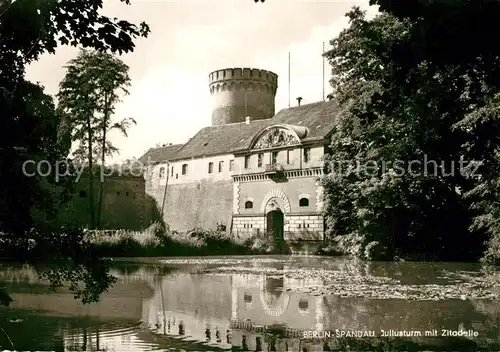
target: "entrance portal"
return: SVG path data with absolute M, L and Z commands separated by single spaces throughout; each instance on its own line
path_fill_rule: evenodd
M 284 240 L 284 214 L 280 209 L 276 209 L 267 213 L 266 217 L 267 219 L 267 231 L 268 235 L 272 235 L 277 240 Z

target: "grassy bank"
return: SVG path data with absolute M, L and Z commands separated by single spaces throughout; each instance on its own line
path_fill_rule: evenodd
M 276 252 L 276 245 L 262 236 L 254 236 L 245 240 L 233 237 L 224 232 L 200 229 L 195 229 L 187 233 L 181 233 L 173 232 L 161 224 L 156 223 L 142 231 L 130 231 L 126 230 L 106 231 L 99 230 L 95 231 L 88 231 L 86 235 L 87 239 L 98 246 L 103 256 L 110 257 L 127 257 L 176 256 L 232 255 L 259 254 L 270 254 Z

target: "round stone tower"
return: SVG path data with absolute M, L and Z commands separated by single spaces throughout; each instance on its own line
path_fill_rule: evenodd
M 209 86 L 213 101 L 212 121 L 212 125 L 218 125 L 241 122 L 245 122 L 247 116 L 254 120 L 267 119 L 273 117 L 275 113 L 275 98 L 278 82 L 278 78 L 277 74 L 265 70 L 246 68 L 229 68 L 215 71 L 209 74 Z

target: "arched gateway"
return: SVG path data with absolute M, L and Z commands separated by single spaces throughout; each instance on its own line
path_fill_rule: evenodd
M 266 232 L 268 236 L 272 236 L 278 240 L 284 240 L 285 213 L 290 213 L 290 204 L 288 198 L 283 191 L 274 188 L 272 191 L 268 192 L 264 198 L 261 208 L 262 213 L 265 217 Z
M 266 215 L 266 229 L 268 235 L 273 237 L 278 240 L 284 240 L 284 215 L 281 209 L 277 208 L 277 209 L 269 211 Z

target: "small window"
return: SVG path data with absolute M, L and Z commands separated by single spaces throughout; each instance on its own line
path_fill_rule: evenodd
M 304 157 L 304 162 L 306 162 L 306 163 L 310 161 L 310 148 L 305 148 L 303 149 Z
M 79 192 L 80 199 L 81 198 L 86 198 L 87 196 L 87 192 L 83 190 Z
M 118 190 L 116 193 L 117 196 L 120 196 L 120 192 Z
M 234 160 L 230 160 L 229 167 L 229 171 L 233 171 L 234 169 Z
M 245 156 L 244 164 L 244 168 L 247 169 L 249 168 L 250 158 L 250 156 Z
M 174 168 L 172 165 L 171 170 L 171 175 L 172 177 L 174 172 Z
M 209 162 L 208 167 L 208 172 L 209 174 L 213 173 L 213 162 Z
M 299 201 L 299 206 L 301 207 L 305 207 L 309 206 L 309 199 L 305 198 L 301 198 Z
M 245 204 L 245 209 L 252 209 L 253 207 L 253 202 L 251 201 L 246 201 Z
M 220 161 L 218 167 L 218 172 L 221 173 L 223 172 L 224 162 L 222 161 Z
M 262 167 L 264 155 L 263 153 L 259 153 L 258 156 L 257 167 Z
M 188 164 L 183 164 L 182 167 L 182 175 L 187 175 L 188 169 Z
M 300 310 L 308 310 L 308 300 L 302 299 L 300 299 L 298 305 Z
M 276 164 L 278 159 L 278 152 L 274 152 L 272 153 L 271 164 Z
M 164 178 L 165 176 L 165 168 L 163 167 L 162 166 L 159 170 L 159 178 Z
M 126 191 L 125 196 L 129 196 L 129 192 L 127 192 Z
M 289 150 L 287 150 L 286 155 L 286 164 L 290 164 L 290 157 L 291 151 Z

